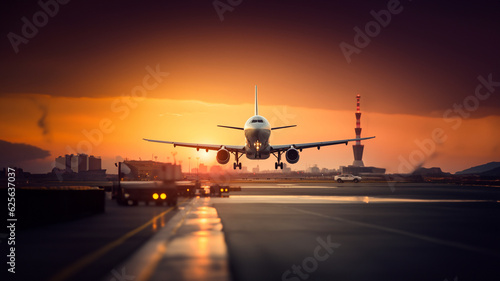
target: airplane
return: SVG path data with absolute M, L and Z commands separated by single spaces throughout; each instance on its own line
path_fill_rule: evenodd
M 235 161 L 233 164 L 233 169 L 239 168 L 241 171 L 242 165 L 240 159 L 243 155 L 252 160 L 261 160 L 268 159 L 271 154 L 276 157 L 275 169 L 284 167 L 281 158 L 284 152 L 287 163 L 294 164 L 299 161 L 299 153 L 304 149 L 317 147 L 318 151 L 322 146 L 326 146 L 340 144 L 347 144 L 351 141 L 360 141 L 375 138 L 375 136 L 371 137 L 321 142 L 278 145 L 271 145 L 269 142 L 271 131 L 281 129 L 294 127 L 297 125 L 292 125 L 276 127 L 271 127 L 270 123 L 262 116 L 258 115 L 258 103 L 257 86 L 255 86 L 255 115 L 249 118 L 243 127 L 238 127 L 218 125 L 218 127 L 244 131 L 246 141 L 245 145 L 229 145 L 201 144 L 144 139 L 145 141 L 170 144 L 173 144 L 174 147 L 178 146 L 196 148 L 198 152 L 200 149 L 208 151 L 213 150 L 217 150 L 216 159 L 219 164 L 227 164 L 230 160 L 231 153 L 235 156 Z

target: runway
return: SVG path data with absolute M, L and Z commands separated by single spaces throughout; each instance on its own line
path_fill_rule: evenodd
M 500 216 L 499 194 L 496 189 L 442 185 L 422 185 L 408 184 L 398 185 L 393 191 L 386 185 L 380 184 L 344 185 L 335 185 L 330 189 L 314 189 L 304 195 L 306 190 L 297 186 L 262 189 L 243 188 L 242 196 L 233 196 L 229 200 L 215 199 L 214 204 L 222 220 L 230 257 L 234 280 L 455 280 L 498 280 L 498 265 L 500 261 L 500 229 L 497 223 Z M 267 193 L 259 196 L 254 193 Z
M 154 206 L 120 207 L 108 199 L 105 214 L 65 223 L 19 232 L 18 277 L 60 280 L 309 280 L 498 280 L 498 265 L 500 261 L 500 228 L 497 223 L 500 216 L 500 189 L 495 187 L 424 184 L 347 183 L 293 184 L 250 183 L 241 185 L 243 191 L 232 193 L 229 198 L 194 198 L 182 202 L 177 210 Z

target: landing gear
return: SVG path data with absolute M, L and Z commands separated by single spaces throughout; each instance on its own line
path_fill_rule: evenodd
M 279 151 L 275 153 L 277 153 L 277 155 L 273 152 L 272 154 L 277 158 L 277 162 L 275 162 L 275 169 L 278 169 L 279 166 L 281 170 L 282 168 L 283 170 L 284 166 L 283 162 L 281 162 L 281 153 L 283 153 Z
M 239 159 L 244 155 L 242 153 L 240 156 L 238 152 L 233 153 L 235 154 L 235 159 L 236 161 L 237 162 L 233 163 L 233 169 L 236 170 L 237 166 L 241 171 L 242 167 L 242 163 L 238 161 L 240 160 Z
M 233 169 L 239 168 L 241 171 L 242 167 L 242 163 L 241 162 L 239 163 L 233 163 Z

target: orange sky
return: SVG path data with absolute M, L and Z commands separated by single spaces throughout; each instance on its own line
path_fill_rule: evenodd
M 499 56 L 500 12 L 498 1 L 440 3 L 416 1 L 401 1 L 402 12 L 391 16 L 391 21 L 370 37 L 365 47 L 357 43 L 361 35 L 356 31 L 377 23 L 372 14 L 387 9 L 388 1 L 288 1 L 284 3 L 265 1 L 245 1 L 225 13 L 223 21 L 211 2 L 187 1 L 89 1 L 69 2 L 28 40 L 15 46 L 6 35 L 0 43 L 0 111 L 2 136 L 0 140 L 1 165 L 20 165 L 30 171 L 43 172 L 51 170 L 56 156 L 79 151 L 104 157 L 104 168 L 112 170 L 117 157 L 151 159 L 153 154 L 165 162 L 174 150 L 172 146 L 143 142 L 142 137 L 175 141 L 232 144 L 244 144 L 243 135 L 239 131 L 217 128 L 217 123 L 240 127 L 253 113 L 254 84 L 259 86 L 261 113 L 275 126 L 295 124 L 299 127 L 273 132 L 271 142 L 278 144 L 335 140 L 354 137 L 355 95 L 361 94 L 362 136 L 376 135 L 376 139 L 365 142 L 364 163 L 385 168 L 390 172 L 409 172 L 423 161 L 425 167 L 438 166 L 451 173 L 487 162 L 499 160 L 500 82 Z M 294 169 L 304 169 L 312 165 L 333 168 L 353 162 L 351 145 L 304 150 Z M 12 2 L 0 10 L 3 34 L 23 36 L 23 17 L 30 18 L 40 9 L 38 2 Z M 215 153 L 196 152 L 187 148 L 176 148 L 178 158 L 186 163 L 188 157 L 200 157 L 205 164 L 215 164 Z M 272 170 L 274 159 L 254 161 L 243 158 L 243 164 Z M 359 50 L 347 60 L 341 44 L 355 44 Z M 435 131 L 447 140 L 439 144 L 432 139 Z
M 133 159 L 151 159 L 153 154 L 161 161 L 167 161 L 173 151 L 177 152 L 177 160 L 183 161 L 187 171 L 188 157 L 192 157 L 191 168 L 195 165 L 196 157 L 200 157 L 200 162 L 209 165 L 216 164 L 214 152 L 197 151 L 192 149 L 145 142 L 142 138 L 147 138 L 199 143 L 232 144 L 243 144 L 244 140 L 241 131 L 217 128 L 217 124 L 240 126 L 253 114 L 253 92 L 251 87 L 247 92 L 249 103 L 236 105 L 217 104 L 193 101 L 148 98 L 130 103 L 129 111 L 113 111 L 111 105 L 119 98 L 82 98 L 52 97 L 40 95 L 12 95 L 1 98 L 0 113 L 1 120 L 14 120 L 0 125 L 4 140 L 14 143 L 27 143 L 49 151 L 52 156 L 26 164 L 28 170 L 50 171 L 55 157 L 76 151 L 101 156 L 107 169 L 113 170 L 113 163 L 117 157 Z M 500 117 L 496 116 L 463 120 L 459 127 L 453 128 L 454 123 L 446 123 L 443 118 L 393 114 L 384 114 L 363 111 L 363 94 L 361 98 L 363 136 L 377 136 L 374 140 L 365 141 L 364 165 L 385 167 L 391 172 L 407 172 L 423 159 L 425 167 L 441 166 L 444 171 L 455 172 L 475 165 L 497 160 L 500 155 L 499 132 L 495 129 L 500 123 Z M 273 131 L 271 144 L 280 144 L 334 140 L 354 137 L 355 119 L 354 115 L 355 99 L 354 93 L 350 98 L 353 110 L 340 111 L 290 106 L 284 104 L 260 106 L 260 114 L 267 118 L 274 126 L 297 124 L 296 128 Z M 304 169 L 315 164 L 320 167 L 337 168 L 341 165 L 351 164 L 353 159 L 352 146 L 338 145 L 323 148 L 319 151 L 313 149 L 303 150 L 299 163 L 290 166 L 294 169 Z M 274 160 L 256 161 L 243 158 L 243 165 L 251 168 L 259 165 L 261 170 L 272 169 Z M 45 122 L 49 133 L 44 135 L 37 123 L 42 113 L 39 105 L 45 106 L 48 112 Z M 444 142 L 440 144 L 431 139 L 436 128 L 442 128 Z M 261 89 L 259 100 L 265 103 L 269 94 L 265 89 Z M 102 120 L 109 120 L 104 129 L 99 125 Z M 39 169 L 32 169 L 34 163 L 41 165 Z

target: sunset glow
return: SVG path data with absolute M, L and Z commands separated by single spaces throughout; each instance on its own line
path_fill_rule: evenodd
M 269 3 L 265 10 L 256 3 L 244 3 L 221 20 L 210 4 L 166 3 L 147 6 L 137 3 L 127 3 L 129 10 L 142 10 L 141 14 L 132 16 L 108 3 L 94 2 L 95 20 L 80 17 L 78 12 L 91 4 L 69 3 L 27 44 L 20 44 L 16 55 L 8 39 L 3 46 L 0 107 L 2 141 L 7 142 L 1 150 L 8 151 L 11 144 L 26 144 L 40 149 L 38 155 L 6 155 L 1 165 L 17 165 L 33 172 L 49 172 L 54 166 L 54 158 L 60 155 L 82 152 L 102 157 L 104 168 L 114 172 L 114 163 L 121 158 L 173 161 L 172 151 L 187 171 L 188 158 L 209 165 L 216 165 L 215 153 L 145 142 L 143 138 L 210 144 L 244 144 L 244 138 L 240 131 L 218 128 L 218 124 L 241 127 L 253 113 L 253 87 L 258 84 L 261 113 L 274 126 L 298 124 L 296 128 L 272 131 L 271 144 L 296 143 L 354 138 L 356 95 L 361 94 L 362 137 L 377 136 L 374 140 L 365 141 L 364 165 L 384 167 L 390 172 L 411 172 L 410 166 L 441 167 L 444 171 L 453 172 L 500 158 L 500 111 L 498 59 L 492 52 L 498 50 L 498 40 L 490 44 L 477 44 L 471 50 L 468 41 L 481 42 L 499 33 L 498 25 L 489 24 L 493 11 L 467 27 L 469 33 L 453 34 L 441 20 L 446 16 L 431 9 L 424 3 L 401 3 L 401 14 L 394 14 L 391 23 L 347 61 L 339 46 L 341 42 L 353 43 L 356 27 L 363 27 L 371 18 L 370 10 L 380 10 L 388 5 L 384 2 L 361 5 L 314 3 L 299 10 Z M 316 164 L 320 167 L 335 168 L 353 163 L 352 148 L 350 144 L 303 151 L 299 164 L 291 165 L 293 170 L 303 169 Z M 7 29 L 19 34 L 23 23 L 18 19 L 32 11 L 15 5 Z M 274 158 L 263 161 L 242 160 L 244 166 L 273 169 Z M 457 5 L 456 9 L 467 10 L 471 7 Z M 432 138 L 436 129 L 441 141 Z

